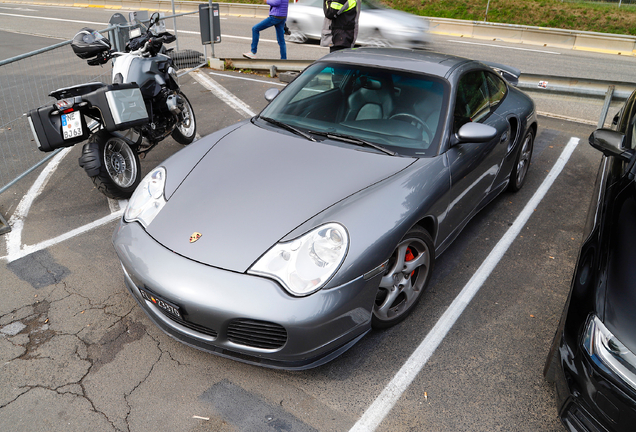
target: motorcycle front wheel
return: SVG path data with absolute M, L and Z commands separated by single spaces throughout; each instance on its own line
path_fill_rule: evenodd
M 106 131 L 102 130 L 91 136 L 88 142 L 84 147 L 79 163 L 85 170 L 99 191 L 109 198 L 118 199 L 125 199 L 130 197 L 141 180 L 141 169 L 138 154 L 122 139 L 111 135 Z
M 172 134 L 174 140 L 183 145 L 191 144 L 196 136 L 196 121 L 193 108 L 186 96 L 181 92 L 179 96 L 183 99 L 183 110 L 179 115 L 179 120 Z

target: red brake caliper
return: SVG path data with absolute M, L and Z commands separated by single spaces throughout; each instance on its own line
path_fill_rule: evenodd
M 405 257 L 405 261 L 407 262 L 411 261 L 415 259 L 415 257 L 412 252 L 410 248 L 407 248 L 406 254 Z M 414 275 L 415 271 L 416 270 L 412 271 L 412 272 L 410 276 L 411 277 Z

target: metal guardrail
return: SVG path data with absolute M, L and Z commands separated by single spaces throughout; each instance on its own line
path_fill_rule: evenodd
M 613 98 L 622 100 L 627 99 L 632 92 L 636 89 L 636 83 L 577 78 L 573 78 L 535 74 L 526 74 L 522 73 L 519 80 L 517 87 L 526 90 L 534 90 L 539 92 L 543 91 L 553 93 L 569 94 L 578 96 L 595 97 L 605 97 L 607 90 L 609 86 L 614 86 Z
M 533 90 L 590 97 L 604 97 L 609 85 L 615 86 L 614 97 L 618 99 L 626 99 L 636 88 L 636 83 L 565 77 L 546 75 L 521 73 L 517 87 L 526 90 Z M 314 62 L 310 60 L 287 60 L 265 59 L 227 58 L 223 60 L 227 69 L 245 69 L 263 71 L 269 71 L 274 70 L 278 72 L 293 71 L 300 72 Z

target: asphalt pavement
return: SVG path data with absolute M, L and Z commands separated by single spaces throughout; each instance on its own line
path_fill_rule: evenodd
M 587 142 L 592 126 L 541 116 L 527 183 L 518 194 L 504 193 L 475 217 L 453 245 L 437 261 L 431 286 L 412 316 L 394 328 L 370 333 L 344 355 L 324 366 L 305 372 L 274 371 L 247 365 L 192 349 L 166 336 L 148 320 L 124 287 L 122 272 L 110 242 L 123 203 L 109 201 L 98 193 L 77 163 L 81 146 L 72 147 L 67 154 L 34 172 L 0 196 L 0 212 L 11 222 L 13 232 L 0 236 L 0 428 L 4 431 L 262 431 L 347 431 L 358 422 L 475 273 L 530 200 L 572 138 L 579 142 L 565 167 L 486 282 L 377 431 L 563 431 L 556 413 L 553 389 L 542 379 L 542 367 L 566 297 L 600 156 Z M 182 77 L 182 87 L 194 107 L 201 137 L 248 117 L 203 84 L 202 73 L 255 113 L 265 106 L 264 91 L 282 84 L 276 79 L 230 71 L 220 72 L 205 70 Z M 168 138 L 142 160 L 144 174 L 182 147 Z

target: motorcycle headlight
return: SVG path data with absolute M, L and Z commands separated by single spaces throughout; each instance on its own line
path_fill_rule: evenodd
M 588 321 L 583 341 L 583 346 L 592 359 L 597 363 L 616 374 L 632 388 L 636 389 L 636 355 L 632 352 L 611 333 L 605 326 L 598 317 L 592 316 Z
M 314 293 L 323 287 L 339 268 L 347 253 L 349 242 L 348 234 L 344 226 L 337 223 L 329 223 L 319 227 L 296 239 L 289 242 L 278 243 L 262 256 L 247 273 L 272 278 L 280 282 L 287 291 L 293 295 L 304 296 Z
M 168 73 L 175 83 L 176 84 L 178 85 L 179 83 L 179 78 L 176 70 L 171 66 L 168 69 Z
M 146 229 L 166 203 L 164 192 L 166 174 L 166 170 L 162 167 L 158 167 L 152 171 L 142 180 L 130 199 L 127 207 L 124 213 L 124 220 L 128 222 L 139 221 Z

